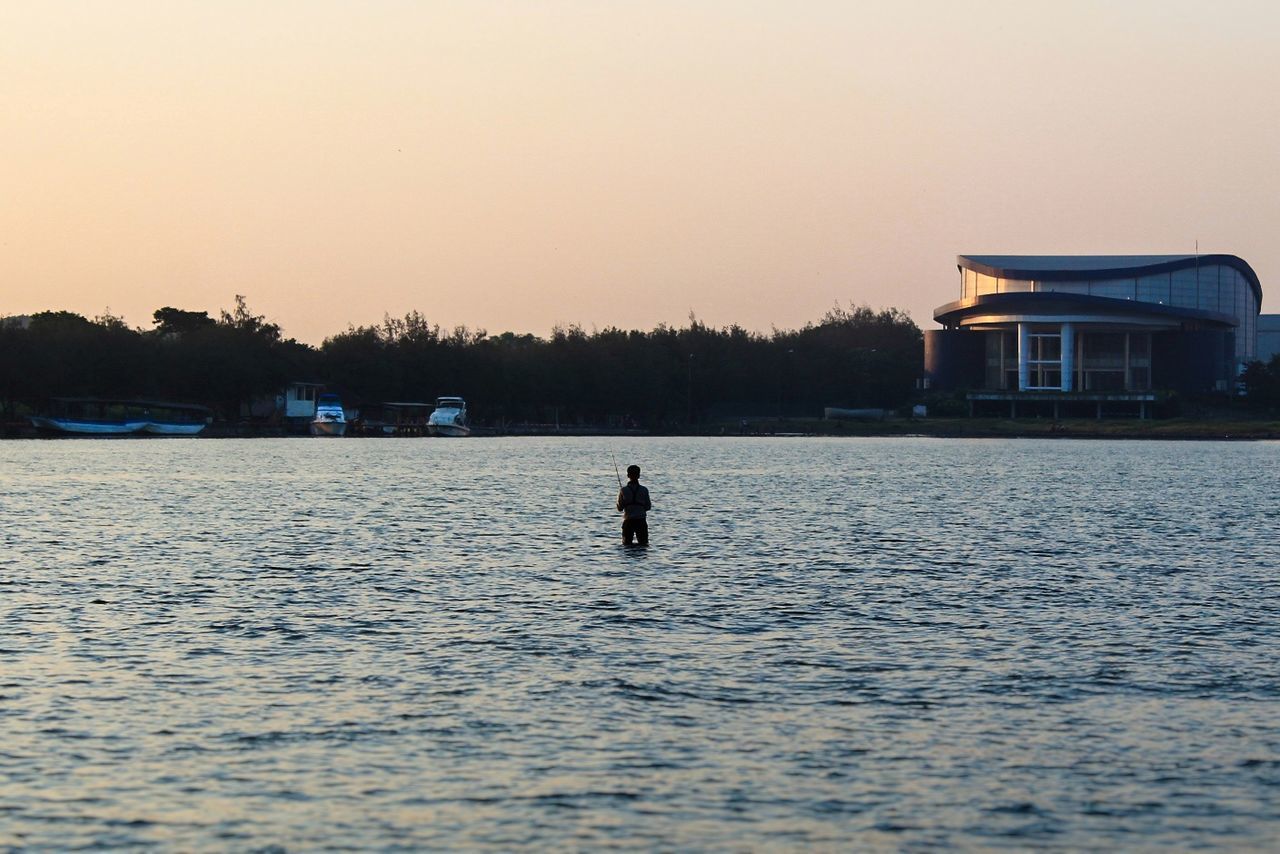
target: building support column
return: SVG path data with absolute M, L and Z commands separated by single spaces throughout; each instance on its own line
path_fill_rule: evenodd
M 1074 325 L 1070 322 L 1063 322 L 1061 326 L 1060 334 L 1061 358 L 1061 391 L 1068 392 L 1073 391 L 1074 383 L 1075 353 L 1075 334 Z
M 1026 391 L 1030 381 L 1030 371 L 1029 367 L 1030 353 L 1030 331 L 1029 324 L 1021 321 L 1018 325 L 1018 391 Z

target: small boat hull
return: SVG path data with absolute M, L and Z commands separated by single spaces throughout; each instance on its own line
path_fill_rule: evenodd
M 310 425 L 311 436 L 328 437 L 341 437 L 345 435 L 347 424 L 345 421 L 313 421 Z
M 145 433 L 156 435 L 181 436 L 193 436 L 199 434 L 205 427 L 205 423 L 173 422 L 148 422 L 143 429 Z
M 34 427 L 42 431 L 82 435 L 127 435 L 143 431 L 149 422 L 138 420 L 125 420 L 121 421 L 50 417 L 46 416 L 31 416 L 30 420 Z

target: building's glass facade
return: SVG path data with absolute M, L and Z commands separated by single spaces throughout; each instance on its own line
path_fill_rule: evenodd
M 1096 404 L 1099 418 L 1104 407 L 1145 417 L 1145 406 L 1167 392 L 1194 394 L 1232 393 L 1245 363 L 1269 354 L 1258 342 L 1270 320 L 1259 315 L 1260 285 L 1250 266 L 1236 255 L 1023 256 L 1011 255 L 957 256 L 961 279 L 961 300 L 938 307 L 933 316 L 944 328 L 925 332 L 925 371 L 939 389 L 968 389 L 970 406 L 1004 400 L 1014 414 L 1022 402 L 1059 415 L 1060 404 L 1078 411 L 1082 403 Z
M 1207 263 L 1197 267 L 1127 278 L 1107 280 L 1050 281 L 998 278 L 962 268 L 962 298 L 969 299 L 990 294 L 1022 292 L 1059 292 L 1138 301 L 1213 312 L 1234 317 L 1238 324 L 1235 337 L 1237 361 L 1244 362 L 1255 358 L 1256 322 L 1259 310 L 1254 289 L 1240 271 L 1225 264 Z
M 1151 390 L 1151 332 L 1079 331 L 1072 338 L 1073 359 L 1066 360 L 1066 368 L 1071 373 L 1069 388 L 1085 392 L 1124 392 Z M 1028 382 L 1024 390 L 1057 390 L 1062 389 L 1064 364 L 1061 333 L 1057 326 L 1036 324 L 1028 332 Z M 990 390 L 1019 390 L 1018 335 L 1013 331 L 985 331 L 985 363 L 984 388 Z

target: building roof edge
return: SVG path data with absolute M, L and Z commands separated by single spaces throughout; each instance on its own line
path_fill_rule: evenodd
M 1237 318 L 1231 315 L 1152 302 L 1060 292 L 1037 292 L 1022 291 L 983 295 L 959 300 L 937 307 L 933 313 L 934 321 L 947 326 L 959 322 L 964 316 L 985 311 L 1014 311 L 1016 306 L 1030 304 L 1038 308 L 1054 304 L 1070 307 L 1074 309 L 1099 310 L 1121 316 L 1128 314 L 1161 315 L 1237 326 Z
M 1251 266 L 1239 256 L 1219 253 L 1199 255 L 1145 255 L 1133 256 L 1103 255 L 1051 256 L 957 255 L 957 267 L 997 278 L 1024 280 L 1065 281 L 1087 281 L 1135 277 L 1192 268 L 1207 264 L 1221 264 L 1237 270 L 1246 278 L 1254 292 L 1259 314 L 1263 296 L 1259 278 Z

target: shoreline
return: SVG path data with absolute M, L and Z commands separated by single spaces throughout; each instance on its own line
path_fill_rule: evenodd
M 1280 420 L 1239 418 L 1107 419 L 1050 419 L 1046 418 L 1006 419 L 955 418 L 889 419 L 878 421 L 853 421 L 785 418 L 748 420 L 744 428 L 740 420 L 711 422 L 692 429 L 639 430 L 593 426 L 513 425 L 503 428 L 473 428 L 473 438 L 490 438 L 519 436 L 604 437 L 828 438 L 853 437 L 961 439 L 1027 438 L 1216 441 L 1280 441 Z M 311 437 L 282 429 L 250 425 L 214 425 L 194 439 Z M 3 424 L 0 439 L 162 439 L 166 436 L 60 436 L 41 433 L 28 424 Z M 380 440 L 435 437 L 352 436 L 342 438 Z

